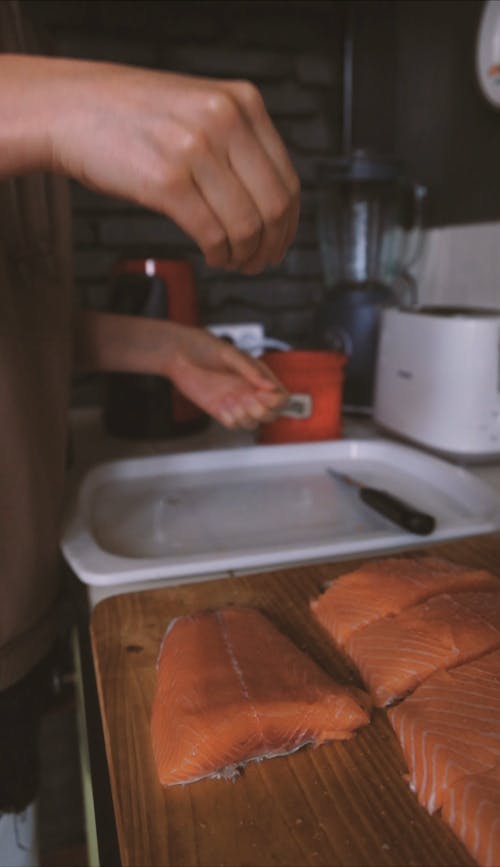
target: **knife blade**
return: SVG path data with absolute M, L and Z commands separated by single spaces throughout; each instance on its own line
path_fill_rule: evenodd
M 357 489 L 360 499 L 370 507 L 399 526 L 417 535 L 429 535 L 434 531 L 436 522 L 433 516 L 420 511 L 410 504 L 390 493 L 384 490 L 365 485 L 350 476 L 327 467 L 328 474 L 333 478 L 341 481 Z

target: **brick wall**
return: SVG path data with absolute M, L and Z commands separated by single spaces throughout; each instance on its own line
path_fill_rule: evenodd
M 58 54 L 112 61 L 210 76 L 248 78 L 260 88 L 270 113 L 283 136 L 302 181 L 303 189 L 301 221 L 296 239 L 282 265 L 251 278 L 208 269 L 194 243 L 164 216 L 98 194 L 73 183 L 76 286 L 84 305 L 104 310 L 108 302 L 108 275 L 115 260 L 128 256 L 183 257 L 194 264 L 203 322 L 264 321 L 267 333 L 298 345 L 307 344 L 314 310 L 322 292 L 322 274 L 316 234 L 315 166 L 324 154 L 339 153 L 340 141 L 342 3 L 295 0 L 255 0 L 251 2 L 186 0 L 182 2 L 101 0 L 24 3 L 35 22 L 47 31 Z

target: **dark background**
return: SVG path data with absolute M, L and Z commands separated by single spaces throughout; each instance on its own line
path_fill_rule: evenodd
M 317 194 L 316 167 L 320 159 L 341 154 L 351 108 L 352 112 L 352 145 L 398 155 L 407 163 L 408 172 L 430 189 L 425 223 L 430 227 L 500 220 L 500 114 L 483 98 L 475 77 L 475 38 L 483 5 L 481 0 L 292 0 L 264 0 L 219 2 L 187 0 L 22 0 L 22 4 L 58 54 L 113 61 L 211 76 L 248 78 L 261 89 L 269 110 L 287 144 L 303 183 L 302 212 L 297 238 L 283 264 L 254 279 L 207 269 L 195 245 L 163 216 L 106 197 L 73 184 L 76 286 L 83 305 L 106 310 L 109 297 L 108 275 L 117 258 L 140 255 L 188 258 L 194 265 L 204 323 L 263 321 L 268 334 L 298 345 L 307 341 L 314 312 L 325 289 L 316 233 Z M 352 39 L 352 106 L 344 102 L 344 49 L 346 36 Z
M 477 0 L 408 0 L 404 2 L 364 2 L 357 0 L 350 4 L 353 39 L 353 138 L 356 145 L 370 145 L 379 150 L 395 152 L 405 160 L 411 172 L 429 187 L 431 194 L 428 224 L 437 226 L 499 220 L 500 214 L 500 111 L 491 106 L 480 92 L 475 73 L 475 44 L 483 3 Z

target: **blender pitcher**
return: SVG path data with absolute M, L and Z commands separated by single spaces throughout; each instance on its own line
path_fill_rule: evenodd
M 343 401 L 345 409 L 368 413 L 372 412 L 375 366 L 381 308 L 416 303 L 414 284 L 408 270 L 421 254 L 423 242 L 422 209 L 427 190 L 406 176 L 401 162 L 392 158 L 378 157 L 363 151 L 354 151 L 352 155 L 318 165 L 319 204 L 318 221 L 319 241 L 325 280 L 325 295 L 317 311 L 315 326 L 315 336 L 318 346 L 343 352 L 348 356 Z

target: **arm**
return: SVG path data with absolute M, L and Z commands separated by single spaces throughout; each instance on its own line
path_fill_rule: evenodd
M 105 63 L 20 55 L 0 56 L 0 177 L 27 172 L 39 168 L 62 173 L 107 194 L 128 199 L 170 217 L 199 245 L 209 266 L 241 269 L 253 274 L 282 259 L 295 234 L 298 220 L 300 183 L 288 155 L 256 88 L 248 82 L 214 80 Z
M 247 356 L 203 329 L 184 326 L 168 321 L 85 311 L 81 316 L 76 342 L 76 369 L 82 372 L 131 371 L 168 377 L 189 398 L 226 427 L 233 429 L 239 427 L 254 428 L 259 422 L 271 420 L 287 399 L 287 393 L 264 364 Z

